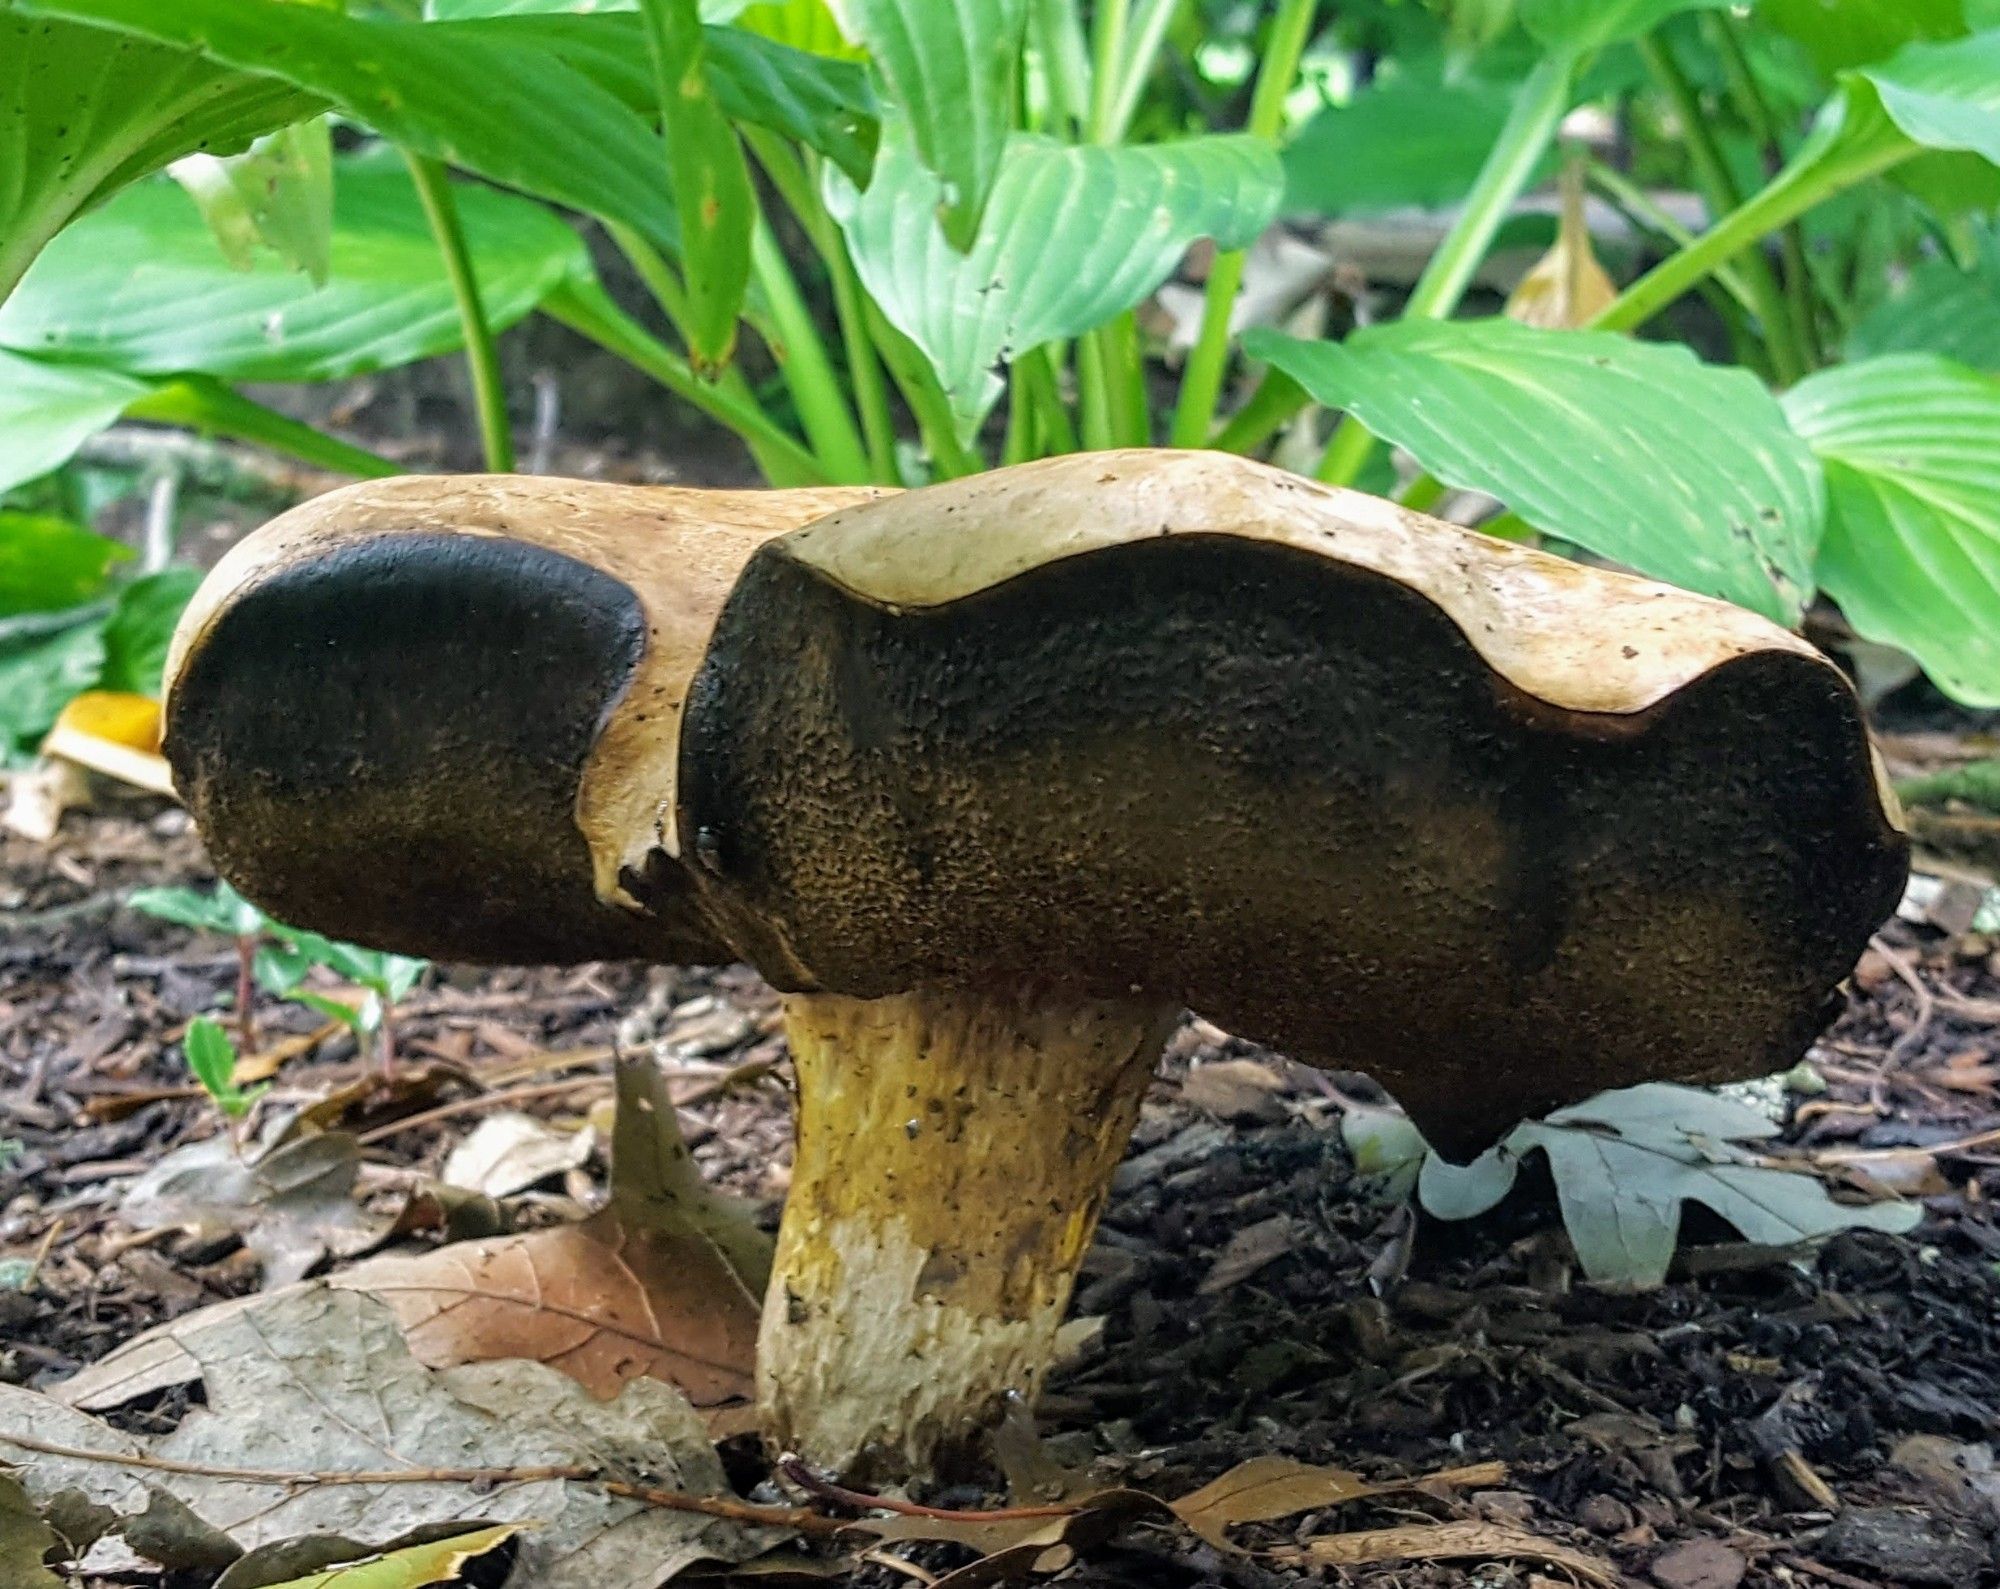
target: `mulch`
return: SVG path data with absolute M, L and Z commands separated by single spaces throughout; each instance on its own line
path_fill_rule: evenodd
M 1344 1101 L 1380 1099 L 1362 1075 L 1315 1073 L 1189 1019 L 1175 1036 L 1080 1281 L 1075 1310 L 1103 1327 L 1043 1398 L 1038 1462 L 1175 1495 L 1254 1455 L 1278 1454 L 1389 1478 L 1497 1459 L 1508 1476 L 1485 1490 L 1400 1494 L 1249 1531 L 1245 1542 L 1270 1547 L 1343 1530 L 1477 1521 L 1582 1549 L 1662 1589 L 2000 1583 L 2000 1481 L 1991 1466 L 2000 1407 L 2000 951 L 1975 932 L 1897 921 L 1856 972 L 1842 1015 L 1809 1057 L 1827 1090 L 1794 1100 L 1787 1141 L 1846 1158 L 1856 1179 L 1922 1196 L 1927 1219 L 1910 1237 L 1846 1234 L 1809 1253 L 1758 1250 L 1698 1221 L 1666 1287 L 1619 1295 L 1582 1282 L 1544 1185 L 1469 1226 L 1430 1222 L 1355 1175 L 1337 1128 Z M 121 1190 L 163 1152 L 217 1129 L 177 1058 L 184 1023 L 223 1004 L 236 974 L 230 946 L 137 915 L 120 902 L 132 887 L 208 877 L 199 844 L 178 810 L 119 803 L 71 817 L 53 847 L 0 843 L 0 1134 L 20 1147 L 0 1168 L 0 1257 L 38 1260 L 27 1290 L 0 1290 L 0 1379 L 46 1385 L 158 1320 L 255 1288 L 255 1266 L 233 1239 L 133 1233 L 119 1219 Z M 358 1118 L 384 1198 L 440 1164 L 485 1112 L 503 1104 L 573 1120 L 609 1095 L 608 1062 L 565 1071 L 553 1056 L 651 1041 L 671 1074 L 711 1084 L 690 1111 L 696 1155 L 712 1177 L 776 1210 L 787 1181 L 789 1106 L 773 996 L 746 970 L 594 966 L 523 971 L 436 967 L 397 1017 L 405 1086 Z M 1059 1581 L 1080 1586 L 1561 1584 L 1563 1569 L 1523 1558 L 1300 1569 L 1142 1526 L 1084 1550 Z M 282 1067 L 267 1109 L 324 1094 L 359 1073 L 351 1040 L 335 1037 Z M 602 1156 L 561 1181 L 508 1201 L 517 1224 L 571 1217 L 603 1192 Z M 316 1017 L 274 1004 L 261 1011 L 261 1043 L 310 1031 Z M 998 1482 L 930 1495 L 944 1505 L 991 1505 Z M 938 1571 L 967 1558 L 943 1544 L 914 1559 Z M 854 1581 L 907 1584 L 906 1574 L 870 1565 Z

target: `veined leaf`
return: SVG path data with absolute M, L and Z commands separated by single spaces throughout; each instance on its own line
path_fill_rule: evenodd
M 2000 28 L 1958 41 L 1909 44 L 1888 60 L 1858 74 L 1874 87 L 1887 114 L 1907 137 L 1929 148 L 1968 150 L 2000 165 Z
M 1970 706 L 2000 706 L 2000 382 L 1931 354 L 1903 354 L 1860 362 L 1815 374 L 1786 394 L 1784 404 L 1792 423 L 1824 462 L 1829 494 L 1829 523 L 1819 559 L 1819 577 L 1861 635 L 1910 651 L 1943 690 Z
M 338 160 L 328 282 L 319 289 L 273 256 L 260 254 L 246 271 L 231 268 L 187 197 L 165 180 L 140 184 L 73 225 L 52 244 L 0 312 L 0 348 L 146 375 L 199 371 L 230 381 L 315 381 L 339 379 L 450 351 L 460 345 L 462 328 L 443 265 L 405 165 L 388 150 Z M 476 265 L 486 313 L 497 330 L 519 321 L 561 282 L 590 272 L 587 252 L 574 232 L 544 206 L 487 187 L 467 184 L 457 192 L 460 219 Z
M 200 570 L 176 566 L 135 580 L 123 586 L 104 629 L 105 661 L 101 679 L 103 688 L 160 698 L 165 661 L 174 629 L 201 579 Z
M 235 269 L 250 269 L 260 244 L 271 248 L 288 264 L 305 272 L 317 286 L 327 279 L 333 210 L 332 134 L 325 118 L 317 117 L 263 136 L 240 154 L 220 157 L 198 152 L 175 162 L 168 170 L 196 202 L 225 257 Z
M 858 182 L 866 182 L 876 147 L 878 104 L 865 69 L 855 63 L 821 58 L 737 27 L 708 28 L 706 48 L 716 95 L 731 119 L 765 126 L 828 157 Z M 648 119 L 657 114 L 656 93 L 639 18 L 629 15 L 519 17 L 506 24 L 512 36 L 558 55 Z
M 681 223 L 687 311 L 683 328 L 696 369 L 714 373 L 729 363 L 748 282 L 756 201 L 744 155 L 734 127 L 720 105 L 709 77 L 704 36 L 695 0 L 641 0 L 665 144 L 666 165 Z
M 1322 403 L 1348 410 L 1375 435 L 1406 450 L 1447 485 L 1489 493 L 1537 528 L 1646 574 L 1795 623 L 1812 591 L 1812 556 L 1823 516 L 1824 488 L 1813 456 L 1791 431 L 1776 400 L 1748 373 L 1703 364 L 1684 348 L 1589 332 L 1536 330 L 1506 321 L 1400 322 L 1363 329 L 1339 344 L 1306 342 L 1263 329 L 1248 334 L 1245 350 L 1291 375 Z
M 196 150 L 227 154 L 243 147 L 254 137 L 311 113 L 323 102 L 280 79 L 248 75 L 205 59 L 192 49 L 132 41 L 55 17 L 21 15 L 0 3 L 0 126 L 5 126 L 9 177 L 0 188 L 0 301 L 49 239 L 71 219 L 126 184 Z
M 425 16 L 432 20 L 469 20 L 501 16 L 637 12 L 641 0 L 425 0 Z M 745 0 L 703 0 L 700 9 L 703 20 L 712 23 L 728 23 L 744 9 Z
M 31 751 L 56 721 L 63 707 L 72 697 L 96 684 L 101 674 L 105 653 L 101 622 L 83 622 L 54 636 L 31 644 L 0 648 L 0 762 L 18 752 Z
M 1849 359 L 1863 359 L 1888 353 L 1933 352 L 1990 373 L 2000 372 L 2000 238 L 1988 237 L 1971 269 L 1963 269 L 1951 259 L 1932 259 L 1915 268 L 1901 288 L 1880 303 L 1857 324 L 1845 345 Z
M 951 248 L 935 218 L 942 187 L 893 123 L 866 193 L 831 169 L 825 178 L 829 208 L 844 230 L 862 279 L 891 322 L 921 348 L 939 374 L 964 438 L 969 440 L 999 392 L 994 366 L 1047 341 L 1079 335 L 1140 302 L 1164 280 L 1191 242 L 1208 235 L 1224 248 L 1245 247 L 1271 221 L 1279 198 L 1282 171 L 1264 141 L 1243 135 L 1212 136 L 1147 147 L 1073 147 L 1025 134 L 1011 139 L 984 222 L 968 255 Z
M 1013 98 L 1027 13 L 1026 0 L 849 0 L 846 16 L 859 41 L 867 47 L 909 125 L 919 161 L 939 179 L 943 233 L 960 252 L 972 247 L 1008 145 Z
M 84 441 L 115 421 L 127 406 L 152 390 L 147 384 L 114 371 L 60 366 L 0 351 L 0 491 L 42 475 L 64 463 Z
M 544 198 L 632 226 L 667 247 L 678 246 L 672 208 L 658 174 L 660 142 L 649 122 L 588 76 L 500 19 L 478 23 L 434 24 L 359 17 L 281 0 L 54 0 L 12 0 L 17 9 L 99 24 L 138 37 L 197 51 L 221 64 L 280 77 L 333 103 L 396 142 Z
M 1581 54 L 1646 34 L 1671 16 L 1688 10 L 1725 8 L 1734 0 L 1520 0 L 1519 15 L 1526 29 L 1545 47 Z
M 0 617 L 69 607 L 96 597 L 103 589 L 111 566 L 132 556 L 128 547 L 53 515 L 0 511 Z

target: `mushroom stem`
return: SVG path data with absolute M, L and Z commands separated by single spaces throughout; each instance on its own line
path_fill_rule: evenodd
M 765 1430 L 773 1445 L 847 1477 L 898 1478 L 929 1472 L 967 1451 L 1012 1389 L 1032 1399 L 1050 1362 L 1071 1289 L 1175 1011 L 1151 1005 L 1041 1001 L 930 990 L 872 1000 L 817 994 L 788 996 L 784 1007 L 798 1081 L 797 1153 L 758 1345 L 758 1385 Z

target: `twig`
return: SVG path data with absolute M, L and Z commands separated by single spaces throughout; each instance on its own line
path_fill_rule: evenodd
M 859 1511 L 886 1511 L 897 1515 L 973 1523 L 1066 1518 L 1075 1515 L 1083 1508 L 1075 1504 L 989 1510 L 960 1510 L 932 1507 L 890 1497 L 849 1489 L 817 1474 L 798 1456 L 787 1452 L 776 1464 L 777 1473 L 810 1495 Z
M 1917 1002 L 1916 1014 L 1910 1026 L 1893 1041 L 1885 1060 L 1885 1069 L 1897 1068 L 1926 1033 L 1935 1012 L 1936 1000 L 1915 969 L 1902 954 L 1877 935 L 1870 939 L 1871 946 L 1886 962 L 1912 992 Z
M 593 1484 L 612 1494 L 651 1506 L 825 1536 L 843 1531 L 843 1523 L 804 1509 L 767 1506 L 641 1485 L 607 1476 L 597 1469 L 580 1465 L 552 1465 L 497 1468 L 409 1468 L 369 1471 L 294 1471 L 228 1467 L 187 1462 L 145 1454 L 120 1454 L 68 1446 L 11 1433 L 0 1434 L 0 1444 L 56 1458 L 225 1481 L 295 1488 L 353 1485 L 454 1484 L 486 1488 L 515 1484 L 560 1481 Z
M 432 1108 L 374 1128 L 356 1138 L 359 1146 L 368 1146 L 404 1132 L 493 1107 L 551 1096 L 609 1083 L 610 1077 L 598 1074 L 554 1082 L 492 1091 Z

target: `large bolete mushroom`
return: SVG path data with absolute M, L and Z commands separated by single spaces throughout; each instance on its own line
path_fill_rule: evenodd
M 1033 1393 L 1164 1033 L 1183 1006 L 1306 1060 L 1374 1073 L 1443 1151 L 1470 1155 L 1526 1114 L 1641 1078 L 1724 1079 L 1789 1065 L 1903 881 L 1906 849 L 1848 684 L 1803 641 L 1738 608 L 1534 552 L 1221 454 L 1129 452 L 1069 457 L 868 502 L 864 493 L 693 493 L 503 480 L 409 481 L 350 488 L 289 513 L 224 560 L 185 623 L 174 658 L 166 751 L 223 873 L 273 912 L 391 948 L 464 958 L 747 958 L 782 990 L 799 1083 L 798 1152 L 760 1344 L 761 1395 L 771 1440 L 843 1472 L 919 1471 L 966 1442 L 1008 1388 Z

